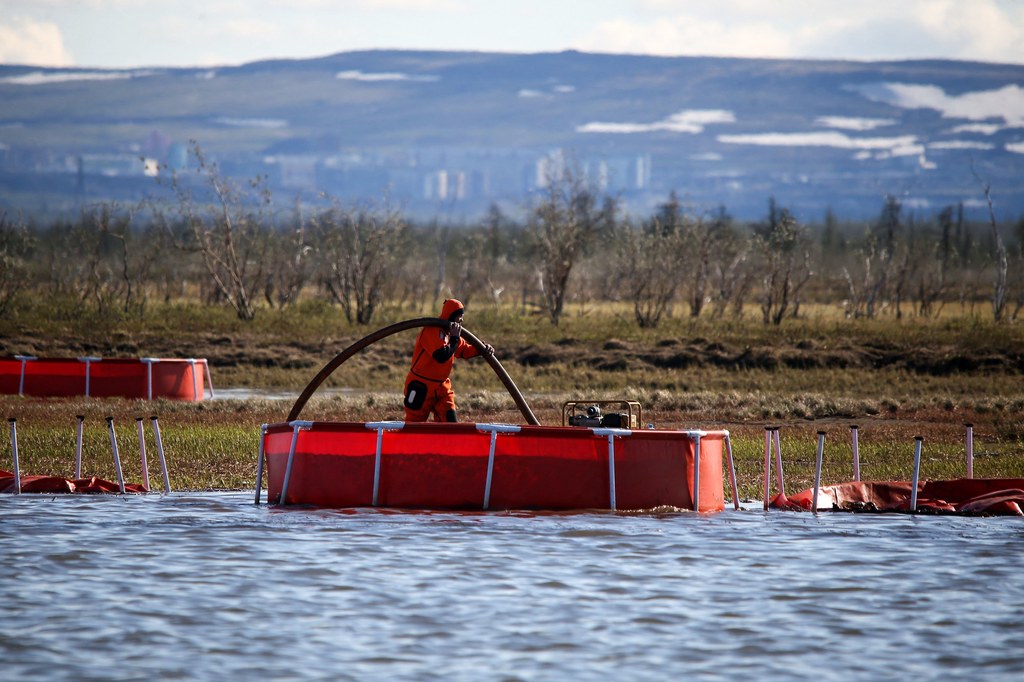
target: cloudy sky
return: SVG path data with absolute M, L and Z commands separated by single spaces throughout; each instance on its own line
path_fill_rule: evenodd
M 0 63 L 111 68 L 232 65 L 265 58 L 305 58 L 353 50 L 384 48 L 541 52 L 571 50 L 613 53 L 876 60 L 943 58 L 1024 64 L 1024 0 L 687 0 L 0 0 Z

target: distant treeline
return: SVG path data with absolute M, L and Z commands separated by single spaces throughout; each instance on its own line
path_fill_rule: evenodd
M 897 197 L 885 197 L 874 221 L 845 222 L 829 213 L 821 225 L 801 225 L 788 209 L 769 199 L 763 219 L 745 224 L 732 219 L 724 206 L 712 213 L 693 211 L 671 194 L 655 213 L 644 220 L 624 219 L 614 197 L 595 189 L 575 168 L 562 168 L 553 173 L 524 220 L 511 220 L 496 208 L 476 224 L 413 223 L 385 201 L 351 205 L 321 197 L 315 206 L 299 204 L 284 214 L 276 210 L 265 183 L 258 178 L 244 188 L 231 183 L 197 151 L 196 178 L 173 184 L 175 201 L 133 205 L 101 204 L 87 207 L 76 220 L 31 226 L 14 216 L 0 215 L 0 315 L 16 315 L 30 300 L 71 302 L 103 314 L 144 317 L 152 301 L 198 300 L 207 305 L 229 305 L 242 320 L 252 320 L 263 307 L 285 308 L 311 296 L 338 305 L 352 324 L 371 324 L 383 307 L 424 303 L 448 295 L 515 305 L 541 312 L 557 326 L 569 302 L 614 301 L 631 303 L 638 326 L 655 327 L 668 316 L 741 315 L 755 305 L 764 324 L 779 324 L 809 302 L 837 306 L 848 318 L 935 316 L 949 302 L 975 307 L 998 321 L 1015 320 L 1024 308 L 1024 220 L 1008 225 L 997 220 L 989 194 L 989 222 L 965 221 L 962 205 L 952 205 L 929 217 L 906 211 Z

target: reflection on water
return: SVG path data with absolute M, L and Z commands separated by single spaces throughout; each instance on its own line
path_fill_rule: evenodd
M 251 388 L 216 388 L 212 399 L 219 400 L 251 400 L 255 399 L 295 401 L 301 395 L 301 390 L 286 390 Z M 352 396 L 369 393 L 362 389 L 342 388 L 318 388 L 315 394 L 319 397 L 344 396 Z
M 0 624 L 4 679 L 91 680 L 183 679 L 468 680 L 663 680 L 693 675 L 747 679 L 772 673 L 795 679 L 1004 679 L 1024 671 L 1024 523 L 1022 519 L 741 512 L 660 515 L 431 513 L 281 509 L 253 506 L 251 492 L 136 497 L 2 496 L 0 502 L 0 598 L 6 609 Z

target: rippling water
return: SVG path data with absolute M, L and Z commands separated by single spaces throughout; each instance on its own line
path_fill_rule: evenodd
M 367 680 L 667 680 L 693 675 L 743 680 L 775 673 L 791 679 L 1007 679 L 1024 671 L 1024 523 L 1021 519 L 786 513 L 751 510 L 698 517 L 690 513 L 640 516 L 597 514 L 562 515 L 354 512 L 255 507 L 250 492 L 139 497 L 5 496 L 0 500 L 0 649 L 4 680 L 280 679 Z

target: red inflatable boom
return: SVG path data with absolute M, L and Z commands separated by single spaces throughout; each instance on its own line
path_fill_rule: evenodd
M 44 397 L 70 397 L 77 396 L 134 398 L 150 400 L 160 398 L 195 401 L 203 400 L 208 386 L 213 398 L 212 382 L 209 378 L 209 368 L 206 359 L 142 358 L 138 359 L 85 357 L 81 358 L 40 358 L 22 355 L 0 359 L 0 393 Z

